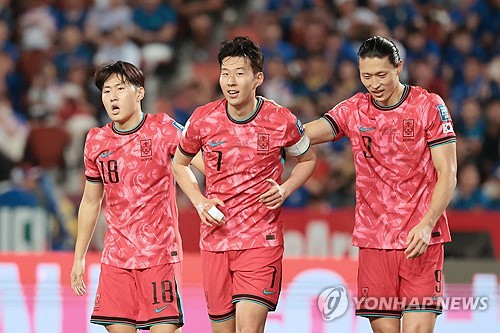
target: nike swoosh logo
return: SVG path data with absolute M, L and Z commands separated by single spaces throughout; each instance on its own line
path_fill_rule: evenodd
M 164 310 L 170 306 L 171 305 L 168 305 L 164 306 L 160 308 L 158 308 L 158 305 L 155 309 L 155 312 L 158 313 L 162 312 Z
M 227 141 L 221 141 L 217 142 L 211 142 L 209 143 L 211 147 L 215 147 L 222 144 L 226 142 Z
M 101 158 L 103 158 L 107 157 L 113 153 L 113 151 L 109 151 L 111 152 L 104 152 L 101 154 Z
M 374 128 L 361 126 L 360 129 L 361 132 L 366 132 L 374 130 Z
M 263 291 L 264 294 L 267 295 L 275 294 L 277 292 L 271 291 L 269 291 L 265 288 Z
M 433 299 L 433 301 L 437 301 L 442 297 L 440 296 L 434 296 Z

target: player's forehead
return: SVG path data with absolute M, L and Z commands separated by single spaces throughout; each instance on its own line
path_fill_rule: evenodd
M 394 69 L 395 68 L 391 62 L 390 63 L 389 57 L 380 58 L 374 57 L 368 57 L 364 58 L 359 58 L 359 69 L 361 74 L 372 74 L 380 72 L 386 72 Z
M 252 69 L 251 64 L 249 59 L 245 57 L 227 57 L 222 60 L 221 69 L 222 70 L 234 70 L 241 69 L 250 70 Z
M 124 77 L 115 73 L 109 76 L 104 83 L 103 87 L 111 87 L 121 85 L 127 85 L 129 84 L 125 79 Z

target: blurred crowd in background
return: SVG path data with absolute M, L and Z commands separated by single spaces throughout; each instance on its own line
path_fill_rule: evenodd
M 500 0 L 251 0 L 14 0 L 0 0 L 0 205 L 17 205 L 25 203 L 44 206 L 54 219 L 52 249 L 70 250 L 76 230 L 76 215 L 84 184 L 83 149 L 86 133 L 91 127 L 103 125 L 109 121 L 93 82 L 95 65 L 116 60 L 124 60 L 139 66 L 146 75 L 146 96 L 142 109 L 149 113 L 165 112 L 184 124 L 196 107 L 222 96 L 218 86 L 219 66 L 216 57 L 220 41 L 239 35 L 247 35 L 258 42 L 265 54 L 265 80 L 258 93 L 289 108 L 305 123 L 319 117 L 340 101 L 364 90 L 359 80 L 356 53 L 361 42 L 374 35 L 382 35 L 395 40 L 404 61 L 402 82 L 420 86 L 441 96 L 451 112 L 458 139 L 458 184 L 450 208 L 500 210 L 500 90 Z M 312 178 L 285 203 L 289 207 L 312 207 L 325 210 L 353 206 L 355 202 L 354 170 L 348 138 L 338 142 L 317 146 L 318 166 Z M 188 200 L 178 191 L 180 210 L 189 206 Z

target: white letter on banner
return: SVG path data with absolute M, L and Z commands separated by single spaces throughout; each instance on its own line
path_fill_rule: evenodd
M 62 302 L 60 278 L 60 268 L 59 264 L 53 263 L 39 264 L 36 269 L 37 281 L 35 298 L 34 315 L 35 333 L 58 333 L 62 332 L 62 323 L 63 319 L 62 312 Z
M 4 323 L 0 322 L 0 331 L 7 332 L 17 332 L 30 333 L 31 331 L 29 316 L 25 297 L 23 291 L 23 287 L 21 283 L 17 265 L 13 263 L 0 264 L 0 293 L 2 297 L 0 297 L 0 317 Z

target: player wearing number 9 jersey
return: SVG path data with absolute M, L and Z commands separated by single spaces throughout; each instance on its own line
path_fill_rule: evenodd
M 374 332 L 402 332 L 432 332 L 437 315 L 442 311 L 440 300 L 442 292 L 443 243 L 451 240 L 445 210 L 450 200 L 456 184 L 456 139 L 451 118 L 443 100 L 438 95 L 430 93 L 420 87 L 405 85 L 398 80 L 403 64 L 395 44 L 386 38 L 377 36 L 364 41 L 358 52 L 359 69 L 361 80 L 369 93 L 360 93 L 336 105 L 321 118 L 305 125 L 306 131 L 313 144 L 336 140 L 346 135 L 350 139 L 356 173 L 356 203 L 353 245 L 359 247 L 358 298 L 356 315 L 369 317 Z M 371 298 L 380 298 L 376 306 L 365 301 Z
M 87 135 L 84 154 L 85 174 L 87 180 L 78 216 L 78 232 L 71 278 L 72 287 L 76 295 L 82 296 L 86 291 L 83 276 L 85 265 L 85 257 L 96 223 L 103 197 L 107 198 L 105 217 L 108 227 L 104 242 L 100 277 L 91 322 L 105 326 L 109 332 L 136 332 L 136 328 L 151 329 L 156 333 L 174 332 L 183 325 L 183 313 L 179 289 L 182 246 L 178 228 L 178 215 L 175 199 L 175 186 L 170 163 L 184 128 L 166 114 L 144 114 L 141 109 L 141 101 L 144 96 L 144 78 L 142 72 L 131 64 L 120 61 L 97 68 L 95 75 L 96 86 L 102 91 L 102 100 L 108 114 L 112 121 L 101 128 L 92 128 Z
M 197 209 L 202 220 L 200 245 L 201 249 L 203 280 L 208 310 L 214 332 L 263 332 L 268 311 L 275 310 L 281 286 L 281 266 L 283 251 L 283 222 L 280 218 L 280 207 L 286 197 L 304 183 L 313 172 L 316 164 L 316 159 L 301 123 L 291 111 L 264 98 L 256 96 L 256 89 L 263 81 L 263 59 L 260 47 L 247 37 L 237 37 L 232 40 L 223 42 L 219 51 L 220 77 L 219 82 L 225 98 L 197 108 L 189 119 L 174 158 L 174 173 L 180 186 Z M 203 154 L 206 176 L 206 193 L 202 194 L 196 181 L 186 173 L 189 162 L 201 149 Z M 282 182 L 281 177 L 283 170 L 282 158 L 286 155 L 296 158 L 298 162 L 287 180 Z M 208 211 L 216 204 L 225 216 L 223 220 L 217 221 Z

